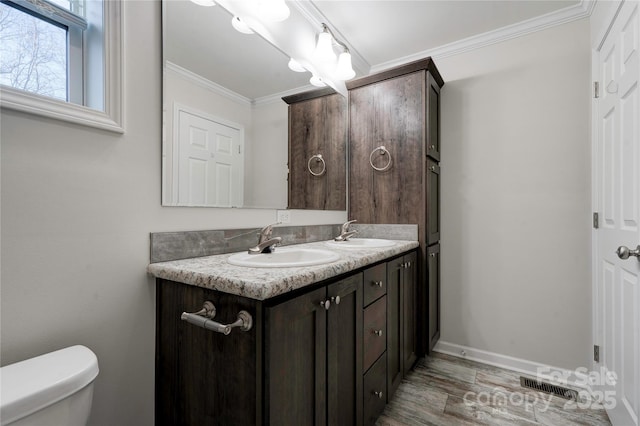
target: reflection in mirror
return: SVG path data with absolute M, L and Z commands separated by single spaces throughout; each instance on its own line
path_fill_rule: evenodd
M 230 14 L 220 6 L 204 7 L 187 0 L 163 0 L 163 148 L 162 153 L 163 185 L 163 206 L 189 206 L 267 208 L 287 208 L 287 172 L 288 126 L 287 105 L 281 100 L 282 96 L 307 90 L 309 74 L 292 72 L 287 65 L 289 58 L 256 34 L 242 34 L 233 29 Z

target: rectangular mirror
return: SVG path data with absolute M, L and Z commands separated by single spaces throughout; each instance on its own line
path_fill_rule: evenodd
M 162 205 L 167 206 L 193 206 L 282 209 L 287 207 L 288 107 L 281 97 L 309 90 L 309 73 L 297 73 L 289 70 L 287 56 L 256 34 L 242 34 L 231 27 L 232 16 L 220 6 L 204 7 L 187 0 L 163 0 L 163 130 L 162 153 Z

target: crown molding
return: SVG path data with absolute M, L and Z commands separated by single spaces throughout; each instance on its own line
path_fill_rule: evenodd
M 224 87 L 170 61 L 166 61 L 165 71 L 174 73 L 175 74 L 191 83 L 244 105 L 253 106 L 262 106 L 280 101 L 282 97 L 292 95 L 315 88 L 314 86 L 309 85 L 253 99 L 246 97 Z
M 205 78 L 189 70 L 169 61 L 165 61 L 165 71 L 172 72 L 177 75 L 190 82 L 208 90 L 230 99 L 241 104 L 251 105 L 252 101 L 251 99 L 239 94 Z
M 288 3 L 297 9 L 308 22 L 316 28 L 319 33 L 322 29 L 322 23 L 327 24 L 338 39 L 345 44 L 348 48 L 352 58 L 352 65 L 355 71 L 363 76 L 368 74 L 370 72 L 371 66 L 366 60 L 348 40 L 322 13 L 312 1 L 292 1 Z
M 484 33 L 463 39 L 454 42 L 389 61 L 371 66 L 371 73 L 375 73 L 427 57 L 431 57 L 435 60 L 444 58 L 467 52 L 484 47 L 557 26 L 590 16 L 597 0 L 582 0 L 578 4 L 571 6 L 517 23 Z
M 288 96 L 297 94 L 315 89 L 319 89 L 312 85 L 307 85 L 300 87 L 296 88 L 273 94 L 261 97 L 254 99 L 253 104 L 255 106 L 262 106 L 273 103 L 279 102 L 283 102 L 282 98 Z

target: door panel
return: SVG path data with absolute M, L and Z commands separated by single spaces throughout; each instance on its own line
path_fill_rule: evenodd
M 178 161 L 178 189 L 177 200 L 180 205 L 189 205 L 227 207 L 242 207 L 244 187 L 244 162 L 242 132 L 241 130 L 183 110 L 179 110 L 177 151 Z
M 342 425 L 361 424 L 362 418 L 362 319 L 363 315 L 362 294 L 363 277 L 361 273 L 327 286 L 327 296 L 331 303 L 328 313 L 327 342 L 327 396 L 328 400 L 327 411 L 328 424 L 338 426 Z
M 402 289 L 401 293 L 402 303 L 402 326 L 403 330 L 402 335 L 403 372 L 406 376 L 417 360 L 417 320 L 416 316 L 417 312 L 417 254 L 414 252 L 403 257 L 404 262 L 406 266 L 402 270 Z
M 280 425 L 326 425 L 326 330 L 327 311 L 319 304 L 326 299 L 326 289 L 322 288 L 267 309 L 267 337 L 265 352 L 267 395 L 268 401 L 267 424 Z
M 436 244 L 428 247 L 428 303 L 428 350 L 431 351 L 438 340 L 440 336 L 440 244 Z
M 601 96 L 594 104 L 597 127 L 595 149 L 597 211 L 602 215 L 600 227 L 595 233 L 596 249 L 594 262 L 597 266 L 594 294 L 597 323 L 595 333 L 595 344 L 600 345 L 600 362 L 605 374 L 597 388 L 615 397 L 615 403 L 606 407 L 613 424 L 637 425 L 640 412 L 640 295 L 640 263 L 634 256 L 624 260 L 617 256 L 616 249 L 623 245 L 634 250 L 640 243 L 640 124 L 639 87 L 640 77 L 639 54 L 640 2 L 623 2 L 616 18 L 597 55 L 597 64 L 594 72 L 601 87 Z M 608 384 L 605 379 L 615 379 Z

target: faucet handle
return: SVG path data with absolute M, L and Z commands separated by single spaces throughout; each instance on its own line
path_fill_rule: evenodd
M 345 222 L 342 226 L 342 233 L 346 233 L 348 230 L 351 223 L 357 222 L 357 220 L 352 220 Z
M 267 239 L 271 238 L 273 225 L 274 226 L 280 224 L 281 224 L 281 222 L 278 222 L 267 225 L 261 229 L 258 235 L 263 239 Z

